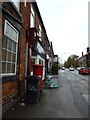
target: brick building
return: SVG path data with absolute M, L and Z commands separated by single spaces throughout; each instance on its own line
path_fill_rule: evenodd
M 32 34 L 36 36 L 34 36 L 32 41 L 34 41 L 32 49 L 32 63 L 37 64 L 42 64 L 44 66 L 43 69 L 43 79 L 44 81 L 45 77 L 47 71 L 45 70 L 49 69 L 49 63 L 51 63 L 49 60 L 52 59 L 50 58 L 54 56 L 51 54 L 54 54 L 53 51 L 52 43 L 51 45 L 50 42 L 49 42 L 45 27 L 42 20 L 40 13 L 40 12 L 36 3 L 34 1 L 32 4 L 32 8 L 34 19 L 32 19 L 34 23 L 32 27 L 31 25 L 31 31 L 33 28 L 36 34 Z M 47 54 L 49 58 L 48 57 L 48 61 L 47 58 L 47 56 L 46 58 Z M 47 61 L 49 62 L 47 64 L 46 60 Z M 30 37 L 31 39 L 31 36 Z
M 18 100 L 19 90 L 19 56 L 20 50 L 19 46 L 20 36 L 20 32 L 22 24 L 22 20 L 21 15 L 18 10 L 20 10 L 15 5 L 13 2 L 2 2 L 2 6 L 1 4 L 0 8 L 2 11 L 2 20 L 1 19 L 0 21 L 2 21 L 2 31 L 1 33 L 2 39 L 1 37 L 2 45 L 2 56 L 0 56 L 1 57 L 2 69 L 0 78 L 1 80 L 0 84 L 2 84 L 2 104 L 3 112 L 5 112 L 12 104 L 13 99 L 15 100 L 14 103 Z
M 22 99 L 25 94 L 26 90 L 26 82 L 25 78 L 28 74 L 29 75 L 33 74 L 32 64 L 41 64 L 44 66 L 43 69 L 43 81 L 45 78 L 45 73 L 47 72 L 45 67 L 49 68 L 48 66 L 50 63 L 51 65 L 53 61 L 52 60 L 54 55 L 52 43 L 50 42 L 49 41 L 47 35 L 46 30 L 44 25 L 36 2 L 30 2 L 24 1 L 26 2 L 20 2 L 20 0 L 17 2 L 16 2 L 13 0 L 12 1 L 12 2 L 8 0 L 8 2 L 2 2 L 0 5 L 0 14 L 2 15 L 2 19 L 0 16 L 0 25 L 2 29 L 1 31 L 0 29 L 0 42 L 2 45 L 1 49 L 0 58 L 2 65 L 2 71 L 0 71 L 0 85 L 2 88 L 2 97 L 0 94 L 0 100 L 2 100 L 2 103 L 3 113 L 5 112 L 17 102 L 21 97 Z M 48 64 L 46 64 L 46 57 L 48 53 L 49 59 Z M 46 47 L 48 43 L 48 47 L 46 49 Z
M 87 60 L 87 67 L 90 68 L 90 47 L 87 47 L 87 52 L 86 56 Z
M 32 2 L 31 5 L 31 21 L 30 28 L 29 37 L 29 41 L 32 41 L 30 42 L 29 43 L 29 49 L 30 49 L 29 51 L 31 55 L 31 58 L 32 64 L 42 64 L 44 66 L 43 69 L 43 80 L 45 77 L 45 55 L 44 40 L 45 29 L 40 13 L 36 2 Z M 27 71 L 31 74 L 33 74 L 33 70 L 31 65 L 29 65 L 29 66 L 31 67 L 28 67 L 32 69 Z M 30 59 L 29 60 L 28 59 L 29 63 L 30 64 Z
M 84 56 L 82 51 L 82 55 L 79 59 L 79 67 L 87 67 L 87 62 L 86 53 Z
M 45 41 L 44 47 L 45 45 L 45 53 L 46 51 L 45 56 L 45 60 L 46 74 L 52 73 L 51 72 L 52 65 L 53 63 L 54 53 L 53 49 L 52 42 L 49 41 L 47 35 Z

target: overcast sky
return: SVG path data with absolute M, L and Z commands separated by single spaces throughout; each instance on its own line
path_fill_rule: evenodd
M 56 54 L 61 58 L 64 60 L 68 58 L 70 55 L 74 54 L 79 55 L 80 58 L 83 51 L 85 55 L 86 53 L 86 49 L 88 46 L 88 0 L 36 0 L 38 5 L 39 11 L 40 9 L 41 16 L 45 26 L 49 40 L 50 42 L 51 40 L 53 44 L 54 54 Z

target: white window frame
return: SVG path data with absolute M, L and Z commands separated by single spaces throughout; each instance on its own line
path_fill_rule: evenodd
M 4 35 L 5 35 L 12 39 L 13 41 L 18 43 L 18 35 L 17 36 L 16 42 L 10 35 L 9 36 L 6 32 L 6 24 L 9 24 L 17 33 L 18 34 L 18 31 L 6 20 L 5 19 L 5 24 Z
M 35 13 L 31 4 L 31 8 L 30 19 L 30 27 L 35 27 Z
M 6 36 L 8 39 L 11 39 L 11 41 L 13 41 L 14 43 L 16 43 L 16 51 L 15 54 L 16 54 L 16 57 L 15 57 L 15 73 L 1 73 L 1 76 L 6 76 L 6 75 L 16 75 L 16 67 L 17 67 L 17 49 L 18 49 L 18 35 L 19 35 L 18 31 L 7 20 L 5 20 L 5 26 L 4 26 L 4 36 Z M 16 37 L 17 39 L 15 40 L 9 35 L 6 32 L 6 24 L 10 25 L 11 28 L 17 32 L 17 37 Z M 6 62 L 2 60 L 1 62 Z M 2 48 L 3 50 L 4 48 Z M 8 66 L 6 65 L 6 67 Z M 7 62 L 7 61 L 6 61 Z M 9 62 L 8 62 L 9 63 Z M 11 63 L 11 62 L 10 62 Z
M 39 40 L 41 41 L 42 32 L 42 28 L 40 24 L 39 25 L 39 38 L 40 36 Z
M 20 7 L 20 0 L 11 0 L 14 4 L 18 11 L 19 11 Z
M 28 0 L 24 0 L 24 5 L 26 8 L 27 1 Z

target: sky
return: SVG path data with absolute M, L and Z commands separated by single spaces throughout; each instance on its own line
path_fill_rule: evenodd
M 86 49 L 88 46 L 88 0 L 36 0 L 37 2 L 40 13 L 45 27 L 49 41 L 51 41 L 53 45 L 54 54 L 57 54 L 60 58 L 60 62 L 64 62 L 70 55 L 74 54 L 79 56 L 80 58 L 82 54 L 82 51 L 85 55 L 86 53 Z

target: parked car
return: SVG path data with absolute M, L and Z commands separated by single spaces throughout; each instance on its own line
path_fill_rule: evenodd
M 82 67 L 77 67 L 78 72 L 81 68 Z
M 65 70 L 65 67 L 61 67 L 61 70 Z
M 90 74 L 90 69 L 88 68 L 82 68 L 79 70 L 79 74 Z
M 70 66 L 69 71 L 74 71 L 74 69 L 75 68 L 71 67 Z
M 50 88 L 58 88 L 59 86 L 59 84 L 58 77 L 52 76 L 53 77 L 49 77 L 48 80 L 47 86 Z

